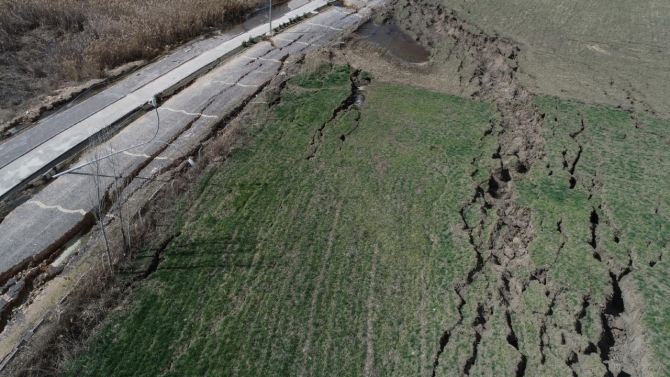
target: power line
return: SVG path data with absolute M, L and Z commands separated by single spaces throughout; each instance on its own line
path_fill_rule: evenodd
M 160 119 L 157 105 L 158 101 L 157 95 L 154 95 L 151 100 L 151 104 L 154 108 L 157 118 L 157 124 L 156 131 L 151 139 L 145 142 L 137 144 L 94 160 L 80 165 L 56 174 L 51 178 L 56 178 L 60 176 L 82 168 L 105 159 L 116 155 L 122 153 L 131 149 L 151 143 L 157 136 L 159 132 L 160 128 Z

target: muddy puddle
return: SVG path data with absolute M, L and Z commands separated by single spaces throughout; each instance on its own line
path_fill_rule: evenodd
M 406 62 L 416 64 L 428 62 L 430 57 L 430 53 L 402 30 L 397 24 L 396 19 L 390 19 L 381 25 L 377 25 L 373 21 L 369 21 L 360 27 L 356 32 L 361 38 L 374 44 L 385 50 L 393 56 Z

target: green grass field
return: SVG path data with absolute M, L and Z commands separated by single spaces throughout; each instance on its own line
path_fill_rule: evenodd
M 670 150 L 667 146 L 668 122 L 603 107 L 592 107 L 548 97 L 536 97 L 535 106 L 545 116 L 541 133 L 546 140 L 543 157 L 525 174 L 513 174 L 514 200 L 530 211 L 533 237 L 527 248 L 531 263 L 512 270 L 520 289 L 509 303 L 500 288 L 509 283 L 487 250 L 481 249 L 484 265 L 479 267 L 474 245 L 493 245 L 500 212 L 480 210 L 473 195 L 477 187 L 485 187 L 497 163 L 499 115 L 494 105 L 414 88 L 370 84 L 363 107 L 351 106 L 352 83 L 359 75 L 350 68 L 325 66 L 292 79 L 267 119 L 247 119 L 245 129 L 250 141 L 216 169 L 204 174 L 195 206 L 174 223 L 179 236 L 168 245 L 165 259 L 97 333 L 85 354 L 69 366 L 69 375 L 278 376 L 309 375 L 430 376 L 441 349 L 436 375 L 518 375 L 521 368 L 526 376 L 605 375 L 610 347 L 626 347 L 633 334 L 641 334 L 649 349 L 650 371 L 663 376 L 669 363 L 670 315 L 667 251 L 670 238 Z M 617 336 L 622 315 L 641 320 L 625 339 Z
M 194 168 L 167 172 L 173 179 L 149 206 L 133 259 L 124 260 L 107 289 L 129 293 L 81 346 L 67 334 L 88 337 L 90 327 L 80 334 L 75 329 L 50 344 L 50 352 L 33 351 L 70 376 L 450 376 L 583 377 L 670 376 L 670 107 L 667 100 L 670 86 L 670 3 L 666 0 L 617 1 L 537 0 L 397 0 L 371 16 L 373 21 L 394 23 L 431 53 L 429 64 L 407 65 L 345 30 L 337 44 L 327 45 L 296 62 L 282 65 L 281 74 L 267 88 L 204 144 L 204 156 Z M 90 64 L 114 65 L 125 60 L 120 54 L 147 57 L 213 23 L 197 15 L 212 7 L 217 23 L 222 9 L 247 0 L 204 1 L 188 13 L 202 21 L 145 46 L 149 22 L 128 32 L 123 44 L 96 43 Z M 25 24 L 35 10 L 54 0 L 33 0 L 21 9 L 19 0 L 0 0 L 23 13 L 10 12 L 7 33 L 35 39 L 50 22 Z M 56 59 L 64 76 L 90 75 L 100 67 L 71 70 L 75 61 Z M 80 12 L 73 45 L 87 38 L 86 10 Z M 168 8 L 155 19 L 190 18 Z M 164 208 L 178 192 L 187 192 L 172 208 Z M 140 279 L 147 267 L 160 260 L 156 270 Z M 20 375 L 47 375 L 37 367 Z M 110 3 L 127 2 L 151 10 L 144 2 L 117 0 Z M 69 321 L 58 314 L 58 325 Z M 53 12 L 54 20 L 68 13 Z
M 204 190 L 178 237 L 168 247 L 165 261 L 130 298 L 130 304 L 118 313 L 102 328 L 88 352 L 71 366 L 71 375 L 237 375 L 361 375 L 430 375 L 442 332 L 458 318 L 453 288 L 475 264 L 475 255 L 468 243 L 458 210 L 470 199 L 474 182 L 470 175 L 496 149 L 495 137 L 483 135 L 498 118 L 492 105 L 428 91 L 389 86 L 371 86 L 364 107 L 335 111 L 351 95 L 350 68 L 322 69 L 311 75 L 293 78 L 264 128 L 247 128 L 254 140 L 205 179 Z
M 599 106 L 587 106 L 547 97 L 537 97 L 536 106 L 545 114 L 543 135 L 547 139 L 545 165 L 532 170 L 527 180 L 520 182 L 521 201 L 534 209 L 534 222 L 539 235 L 531 249 L 531 256 L 536 266 L 548 266 L 549 279 L 562 288 L 574 290 L 593 305 L 602 305 L 613 290 L 607 288 L 611 280 L 618 280 L 623 291 L 621 303 L 610 303 L 615 312 L 625 309 L 634 329 L 644 328 L 645 341 L 654 353 L 651 363 L 659 376 L 669 373 L 670 306 L 665 299 L 670 291 L 669 266 L 666 258 L 670 242 L 670 153 L 668 133 L 670 122 Z M 591 326 L 595 335 L 602 324 L 596 319 Z M 564 244 L 560 251 L 555 245 Z

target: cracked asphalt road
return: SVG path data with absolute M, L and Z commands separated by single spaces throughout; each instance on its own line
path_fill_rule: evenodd
M 93 135 L 120 121 L 144 106 L 154 95 L 167 96 L 184 86 L 238 50 L 244 41 L 264 35 L 267 31 L 267 25 L 261 25 L 251 30 L 232 37 L 223 36 L 212 41 L 203 42 L 180 52 L 155 64 L 76 106 L 48 119 L 37 127 L 32 128 L 0 144 L 0 198 L 4 198 L 28 182 L 46 171 L 57 162 L 65 158 L 71 151 L 84 143 Z M 285 14 L 273 21 L 278 25 L 287 22 L 292 18 L 313 12 L 328 5 L 327 0 L 314 0 Z
M 364 8 L 358 11 L 346 8 L 331 7 L 308 20 L 278 34 L 269 42 L 260 42 L 207 74 L 168 100 L 159 107 L 160 126 L 156 141 L 118 155 L 112 161 L 106 160 L 100 164 L 101 174 L 114 175 L 120 173 L 126 176 L 138 175 L 147 176 L 168 166 L 176 159 L 183 157 L 184 147 L 204 139 L 214 127 L 280 73 L 284 65 L 297 60 L 309 50 L 330 42 L 344 30 L 362 22 L 370 12 L 370 8 Z M 0 224 L 0 277 L 5 277 L 21 268 L 31 260 L 39 258 L 55 250 L 90 222 L 90 216 L 94 206 L 90 193 L 95 190 L 88 175 L 66 175 L 60 177 L 46 187 L 31 200 L 18 207 Z M 156 131 L 156 112 L 151 111 L 127 126 L 102 146 L 108 150 L 120 150 L 151 138 Z M 103 178 L 102 189 L 106 191 L 113 187 L 113 178 Z M 88 152 L 76 164 L 92 160 L 92 152 Z

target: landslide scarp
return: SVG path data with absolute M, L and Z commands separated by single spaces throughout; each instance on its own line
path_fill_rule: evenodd
M 453 12 L 430 1 L 402 0 L 394 2 L 394 16 L 409 33 L 433 51 L 433 71 L 440 71 L 442 66 L 457 66 L 461 94 L 468 94 L 471 98 L 496 104 L 501 122 L 481 137 L 492 135 L 498 140 L 498 150 L 491 157 L 488 177 L 482 177 L 473 189 L 473 196 L 462 209 L 463 226 L 478 262 L 458 287 L 460 322 L 446 330 L 437 344 L 433 375 L 446 375 L 455 368 L 465 375 L 495 374 L 506 375 L 587 375 L 591 373 L 614 376 L 637 370 L 638 366 L 625 364 L 631 359 L 630 348 L 622 345 L 628 337 L 628 328 L 622 319 L 627 309 L 619 282 L 630 270 L 629 266 L 624 274 L 600 255 L 608 254 L 598 242 L 601 209 L 597 203 L 597 190 L 584 199 L 594 201 L 593 208 L 581 218 L 578 226 L 589 236 L 579 239 L 572 216 L 564 223 L 560 212 L 568 209 L 555 208 L 557 216 L 548 239 L 541 208 L 525 200 L 526 191 L 519 192 L 518 185 L 525 187 L 529 174 L 542 170 L 552 177 L 556 170 L 548 164 L 545 116 L 535 105 L 533 95 L 520 85 L 516 77 L 519 67 L 518 56 L 523 46 L 498 35 L 487 35 L 476 27 L 463 21 Z M 566 253 L 574 249 L 593 251 L 586 253 L 596 265 L 588 288 L 570 286 L 562 276 L 569 274 L 562 263 Z M 578 145 L 563 152 L 563 169 L 567 177 L 560 190 L 581 191 L 579 165 L 584 157 L 579 139 L 586 126 L 583 119 L 579 127 L 568 135 Z M 471 350 L 466 358 L 445 358 L 444 354 L 464 349 Z M 499 354 L 507 355 L 508 362 L 496 362 L 496 347 Z M 553 260 L 543 263 L 539 253 L 550 255 Z M 473 221 L 466 213 L 479 213 L 479 220 Z M 475 170 L 472 175 L 475 180 L 481 175 Z M 469 334 L 462 338 L 453 334 Z

